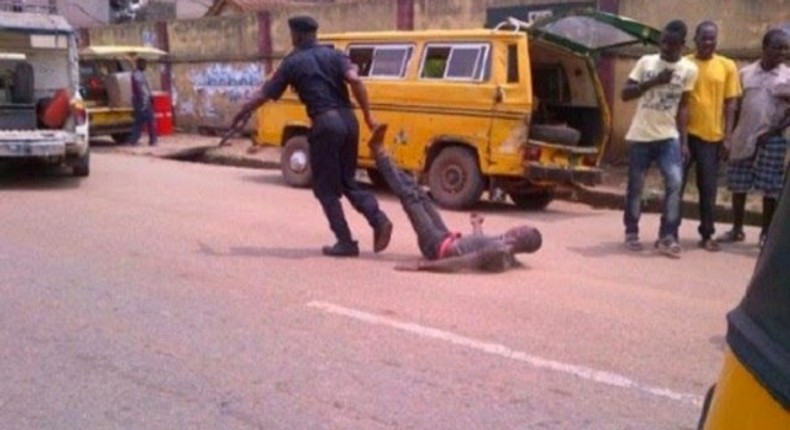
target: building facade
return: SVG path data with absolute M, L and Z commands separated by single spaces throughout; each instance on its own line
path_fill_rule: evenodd
M 296 14 L 312 14 L 321 24 L 321 31 L 330 32 L 378 30 L 444 28 L 448 29 L 479 28 L 508 15 L 527 20 L 580 7 L 589 7 L 626 16 L 659 28 L 672 19 L 684 19 L 692 30 L 701 20 L 712 20 L 720 26 L 720 50 L 743 64 L 759 55 L 761 39 L 767 29 L 790 22 L 790 0 L 697 0 L 689 3 L 660 0 L 332 0 L 294 1 L 272 0 L 214 0 L 201 18 L 153 23 L 140 23 L 118 26 L 92 27 L 88 33 L 91 43 L 130 43 L 146 41 L 171 52 L 170 73 L 163 87 L 172 89 L 176 102 L 176 122 L 179 127 L 193 129 L 203 126 L 216 127 L 227 124 L 238 103 L 258 85 L 281 57 L 291 48 L 286 19 Z M 633 112 L 634 103 L 622 103 L 617 96 L 624 83 L 637 55 L 656 48 L 646 48 L 630 55 L 600 59 L 599 70 L 614 113 L 613 133 L 608 158 L 615 161 L 623 157 L 626 151 L 622 140 Z M 359 16 L 374 16 L 378 19 L 360 20 Z

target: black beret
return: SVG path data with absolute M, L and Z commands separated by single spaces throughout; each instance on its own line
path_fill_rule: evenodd
M 313 18 L 305 15 L 306 16 L 299 16 L 291 17 L 288 21 L 289 28 L 293 31 L 298 32 L 314 32 L 318 29 L 318 25 L 317 21 Z

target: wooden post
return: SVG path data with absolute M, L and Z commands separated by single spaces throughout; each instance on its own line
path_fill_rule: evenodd
M 154 24 L 154 26 L 158 48 L 169 53 L 169 42 L 168 23 L 164 21 L 159 21 Z M 172 66 L 170 61 L 166 61 L 162 64 L 161 75 L 161 85 L 162 91 L 170 93 L 172 92 L 172 76 L 171 78 Z
M 611 109 L 614 105 L 616 91 L 615 84 L 615 58 L 610 56 L 602 56 L 599 61 L 597 67 L 599 78 L 603 87 L 607 102 Z M 619 14 L 619 0 L 598 0 L 598 10 L 614 14 Z
M 265 69 L 264 74 L 269 75 L 273 70 L 273 48 L 271 30 L 271 14 L 267 11 L 261 11 L 257 13 L 258 29 L 258 52 Z
M 397 0 L 397 19 L 396 26 L 397 30 L 414 30 L 414 4 L 415 0 Z

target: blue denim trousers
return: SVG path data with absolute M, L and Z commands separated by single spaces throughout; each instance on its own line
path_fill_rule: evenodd
M 434 260 L 439 258 L 439 248 L 444 239 L 451 234 L 429 197 L 409 174 L 397 168 L 386 154 L 375 154 L 376 168 L 390 188 L 398 197 L 404 209 L 417 236 L 419 247 L 423 256 L 428 259 Z
M 642 197 L 646 173 L 654 161 L 657 163 L 664 180 L 665 189 L 660 227 L 658 235 L 659 239 L 671 236 L 677 239 L 680 220 L 681 189 L 683 165 L 679 139 L 672 139 L 644 142 L 630 142 L 628 180 L 624 216 L 625 231 L 626 235 L 639 234 L 639 220 L 641 215 Z
M 146 108 L 135 107 L 134 112 L 134 120 L 131 133 L 129 140 L 129 143 L 133 144 L 137 144 L 142 135 L 143 127 L 147 127 L 149 138 L 149 144 L 157 144 L 157 133 L 155 119 L 153 111 L 150 107 Z

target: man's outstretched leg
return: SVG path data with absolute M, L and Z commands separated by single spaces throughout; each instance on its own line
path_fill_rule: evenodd
M 423 256 L 430 259 L 437 258 L 440 245 L 445 238 L 451 234 L 444 223 L 429 197 L 410 175 L 396 167 L 385 151 L 383 146 L 387 125 L 383 124 L 375 129 L 368 143 L 375 158 L 377 169 L 394 194 L 398 197 L 418 238 L 418 243 Z

